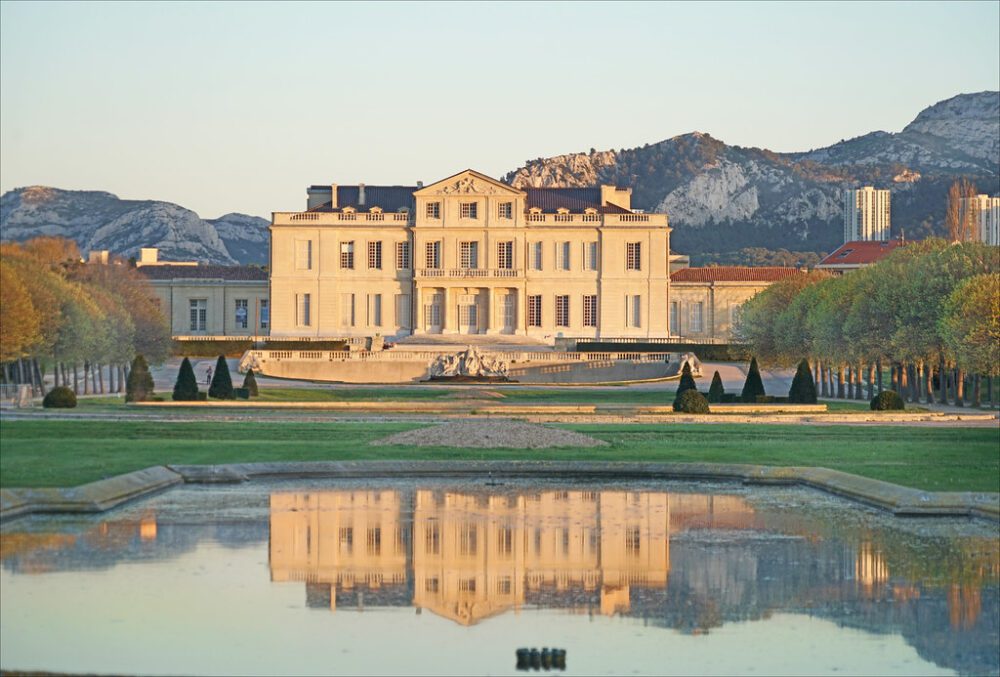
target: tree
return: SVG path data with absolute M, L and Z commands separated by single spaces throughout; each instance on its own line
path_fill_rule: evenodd
M 153 395 L 154 389 L 154 382 L 150 373 L 148 365 L 143 355 L 138 354 L 132 362 L 127 381 L 126 388 L 126 402 L 140 402 L 145 401 Z
M 41 340 L 39 319 L 31 297 L 16 270 L 6 265 L 0 265 L 0 321 L 0 362 L 6 362 L 27 356 L 31 348 Z
M 709 403 L 721 403 L 725 393 L 723 384 L 719 372 L 715 370 L 708 394 L 707 399 Z
M 807 360 L 803 359 L 799 364 L 791 385 L 788 396 L 789 403 L 810 404 L 815 404 L 817 401 L 817 393 L 815 384 L 809 364 Z
M 216 366 L 208 392 L 209 397 L 220 399 L 234 399 L 233 385 L 227 362 L 224 355 L 219 355 Z
M 247 389 L 250 395 L 255 397 L 260 395 L 253 369 L 249 369 L 243 381 L 242 387 Z
M 972 209 L 963 209 L 961 203 L 963 199 L 976 196 L 977 190 L 975 184 L 964 178 L 954 181 L 948 190 L 945 224 L 950 242 L 962 242 L 976 239 L 974 214 Z
M 680 394 L 687 390 L 697 390 L 696 384 L 693 378 L 690 362 L 686 361 L 683 366 L 680 381 L 675 395 L 675 399 L 680 396 Z
M 199 394 L 197 380 L 192 366 L 189 359 L 185 357 L 181 364 L 173 391 L 172 399 L 175 401 L 195 401 L 199 399 Z
M 744 402 L 753 403 L 757 401 L 757 397 L 765 395 L 765 390 L 762 381 L 756 357 L 754 355 L 751 359 L 746 379 L 741 394 L 741 400 Z
M 988 376 L 1000 376 L 1000 273 L 973 276 L 959 284 L 945 300 L 938 324 L 945 345 L 961 367 L 972 373 Z

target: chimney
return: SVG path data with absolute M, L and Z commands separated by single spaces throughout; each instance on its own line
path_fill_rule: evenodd
M 365 184 L 359 182 L 358 187 L 358 206 L 361 207 L 365 206 Z
M 331 185 L 331 208 L 336 209 L 338 208 L 338 187 L 335 183 Z
M 158 262 L 158 248 L 140 248 L 140 258 L 139 265 L 156 265 Z

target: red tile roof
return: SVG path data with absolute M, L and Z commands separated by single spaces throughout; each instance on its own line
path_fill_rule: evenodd
M 735 266 L 715 266 L 717 267 L 685 268 L 674 272 L 671 276 L 671 282 L 773 282 L 795 276 L 802 273 L 800 269 L 789 267 L 757 267 Z
M 836 267 L 844 266 L 857 267 L 873 264 L 885 257 L 897 247 L 902 245 L 904 241 L 898 240 L 884 241 L 852 241 L 846 243 L 822 260 L 817 267 L 825 267 L 829 266 Z

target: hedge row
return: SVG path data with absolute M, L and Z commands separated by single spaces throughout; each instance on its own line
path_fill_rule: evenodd
M 221 354 L 227 357 L 240 357 L 247 351 L 255 348 L 254 342 L 250 339 L 233 339 L 215 341 L 209 340 L 174 340 L 172 349 L 175 356 L 204 357 L 216 357 Z M 342 341 L 333 340 L 329 341 L 268 341 L 258 342 L 257 350 L 284 350 L 301 351 L 305 350 L 328 351 L 335 351 L 346 350 L 346 342 Z
M 747 346 L 737 344 L 660 343 L 642 342 L 615 343 L 596 341 L 586 342 L 580 341 L 576 343 L 576 352 L 687 352 L 694 353 L 701 361 L 745 361 L 751 357 Z

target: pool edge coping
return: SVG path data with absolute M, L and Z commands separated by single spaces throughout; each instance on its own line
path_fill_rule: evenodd
M 35 513 L 100 513 L 132 500 L 143 498 L 180 484 L 241 483 L 258 479 L 433 477 L 500 477 L 688 480 L 715 481 L 737 481 L 745 485 L 796 485 L 809 487 L 853 501 L 886 510 L 897 516 L 943 516 L 981 518 L 1000 523 L 1000 492 L 930 492 L 821 467 L 700 463 L 640 462 L 537 461 L 320 461 L 316 462 L 276 462 L 155 466 L 69 488 L 0 488 L 0 523 Z

